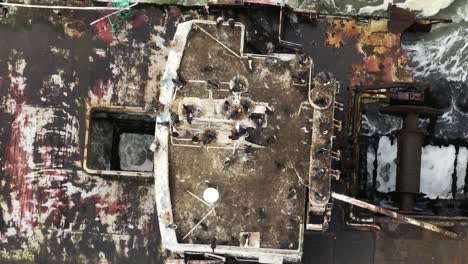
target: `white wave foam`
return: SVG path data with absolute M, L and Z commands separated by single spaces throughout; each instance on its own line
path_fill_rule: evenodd
M 443 147 L 429 145 L 422 147 L 421 166 L 421 177 L 420 188 L 421 192 L 426 193 L 429 198 L 434 199 L 438 197 L 444 199 L 451 197 L 452 175 L 454 171 L 455 149 L 453 145 Z M 397 145 L 396 141 L 392 144 L 388 136 L 380 137 L 377 153 L 377 190 L 381 192 L 387 193 L 395 190 L 396 180 L 396 167 Z M 461 172 L 467 167 L 463 167 L 464 163 L 466 164 L 467 154 L 466 149 L 462 149 L 459 153 L 459 157 L 460 165 L 456 168 L 460 170 L 459 179 L 457 182 L 457 188 L 463 188 L 464 184 L 464 174 Z M 372 152 L 368 150 L 367 155 L 367 168 L 374 168 Z
M 353 5 L 348 4 L 344 6 L 346 7 L 345 8 L 344 13 L 347 14 L 351 14 L 355 12 Z
M 463 21 L 468 22 L 468 1 L 464 6 L 460 7 L 457 8 L 456 14 L 453 18 L 453 21 L 458 22 L 459 22 Z
M 395 190 L 396 180 L 396 166 L 397 150 L 397 146 L 396 142 L 392 142 L 388 136 L 382 136 L 379 141 L 377 153 L 377 190 L 386 193 Z
M 397 3 L 398 7 L 420 12 L 421 16 L 427 17 L 436 15 L 439 11 L 446 8 L 455 1 L 453 0 L 432 0 L 429 2 L 426 0 L 408 0 L 403 3 L 399 4 L 398 5 Z
M 452 175 L 454 171 L 454 162 L 456 157 L 455 152 L 455 148 L 452 144 L 446 147 L 433 146 L 429 145 L 424 147 L 423 146 L 421 160 L 421 177 L 420 186 L 421 192 L 426 193 L 428 198 L 434 199 L 438 197 L 444 199 L 451 198 Z
M 373 179 L 374 168 L 375 169 L 374 163 L 376 156 L 376 152 L 373 146 L 369 146 L 367 150 L 367 156 L 366 154 L 367 162 L 367 173 L 368 177 L 367 181 L 372 185 Z
M 457 164 L 456 168 L 457 178 L 457 193 L 463 193 L 464 188 L 465 184 L 466 171 L 468 160 L 468 149 L 465 147 L 460 147 L 459 150 L 457 157 Z
M 453 0 L 431 0 L 429 5 L 428 0 L 408 0 L 404 2 L 395 4 L 399 7 L 419 12 L 419 14 L 425 17 L 432 16 L 436 15 L 439 11 L 446 8 L 455 1 Z M 371 14 L 377 11 L 386 10 L 389 4 L 393 4 L 395 0 L 384 0 L 382 4 L 375 6 L 367 6 L 359 9 L 359 14 Z
M 371 14 L 377 11 L 385 10 L 387 9 L 389 4 L 393 4 L 393 0 L 383 0 L 385 1 L 381 4 L 376 6 L 367 6 L 360 8 L 358 13 L 361 14 Z
M 442 75 L 449 80 L 456 81 L 468 81 L 468 68 L 465 66 L 468 65 L 468 43 L 466 39 L 468 36 L 468 29 L 462 27 L 448 34 L 443 35 L 436 39 L 432 40 L 422 40 L 410 45 L 402 45 L 408 52 L 411 62 L 410 66 L 416 77 L 426 77 L 431 74 L 437 74 Z
M 123 170 L 136 171 L 143 171 L 147 172 L 152 171 L 153 167 L 153 163 L 151 159 L 152 155 L 148 155 L 148 149 L 154 139 L 154 136 L 150 135 L 130 133 L 121 133 L 120 138 L 119 149 L 120 165 Z

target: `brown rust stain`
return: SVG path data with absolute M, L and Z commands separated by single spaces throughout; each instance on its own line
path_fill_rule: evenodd
M 408 62 L 408 58 L 406 53 L 401 47 L 401 34 L 389 32 L 386 19 L 374 20 L 360 20 L 349 18 L 330 18 L 328 24 L 328 30 L 325 44 L 336 48 L 340 48 L 346 45 L 353 45 L 362 56 L 362 59 L 352 65 L 352 76 L 350 82 L 350 87 L 359 86 L 386 84 L 397 82 L 412 83 L 414 80 L 412 72 L 405 69 Z

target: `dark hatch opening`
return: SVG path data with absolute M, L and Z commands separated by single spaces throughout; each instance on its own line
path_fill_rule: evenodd
M 149 149 L 154 139 L 155 125 L 154 117 L 144 114 L 129 112 L 96 109 L 91 111 L 89 129 L 89 143 L 87 151 L 87 159 L 88 169 L 101 171 L 101 173 L 108 171 L 145 172 L 153 172 L 153 152 Z

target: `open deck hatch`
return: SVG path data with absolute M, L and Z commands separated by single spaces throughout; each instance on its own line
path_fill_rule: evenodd
M 141 109 L 115 108 L 92 108 L 89 112 L 88 118 L 87 135 L 87 142 L 85 152 L 84 167 L 88 172 L 96 174 L 103 174 L 133 176 L 151 176 L 153 171 L 153 152 L 149 149 L 154 139 L 155 123 L 154 118 L 146 114 Z

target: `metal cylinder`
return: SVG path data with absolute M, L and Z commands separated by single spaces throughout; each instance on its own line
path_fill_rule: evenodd
M 395 192 L 393 192 L 393 199 L 398 202 L 400 211 L 413 211 L 414 206 L 417 198 L 423 195 L 420 191 L 420 180 L 422 147 L 425 131 L 418 128 L 418 120 L 419 116 L 426 117 L 442 114 L 440 110 L 424 106 L 402 105 L 393 105 L 381 109 L 382 113 L 401 116 L 403 117 L 403 127 L 398 133 L 397 167 L 396 184 Z
M 403 126 L 398 135 L 397 165 L 396 186 L 396 192 L 398 192 L 400 208 L 401 211 L 412 211 L 414 206 L 415 201 L 420 190 L 421 153 L 422 151 L 423 138 L 424 134 L 422 130 L 418 129 L 417 125 L 418 117 L 416 113 L 409 112 L 404 118 Z

